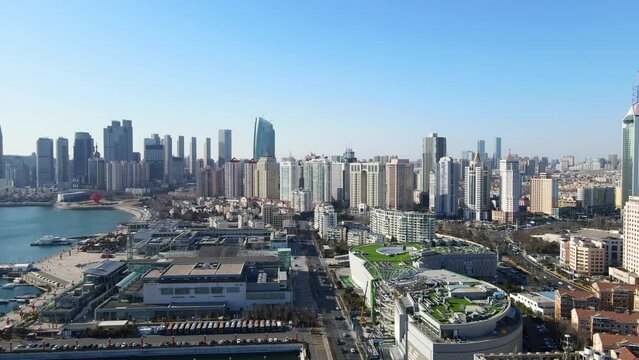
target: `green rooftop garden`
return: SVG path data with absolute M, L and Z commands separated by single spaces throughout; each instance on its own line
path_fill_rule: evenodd
M 411 260 L 411 256 L 408 250 L 405 253 L 391 256 L 378 253 L 376 250 L 383 247 L 401 247 L 421 249 L 423 248 L 422 244 L 416 243 L 408 243 L 404 244 L 394 244 L 388 245 L 376 244 L 359 246 L 352 249 L 359 252 L 364 258 L 370 262 L 403 262 Z

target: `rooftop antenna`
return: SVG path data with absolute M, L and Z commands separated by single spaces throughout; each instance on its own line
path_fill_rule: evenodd
M 562 360 L 570 360 L 570 354 L 572 353 L 574 345 L 573 344 L 571 336 L 569 334 L 565 334 L 564 336 L 564 340 L 562 344 L 563 348 L 563 351 Z
M 632 104 L 633 106 L 639 104 L 639 70 L 637 73 L 637 82 L 633 89 Z

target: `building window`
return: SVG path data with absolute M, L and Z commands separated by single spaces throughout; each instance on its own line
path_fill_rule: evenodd
M 224 292 L 224 288 L 222 287 L 212 287 L 211 290 L 211 294 L 222 294 Z
M 160 291 L 161 295 L 173 295 L 173 288 L 161 288 Z
M 207 287 L 198 287 L 194 289 L 195 294 L 209 294 L 209 288 Z
M 185 295 L 190 294 L 190 288 L 176 288 L 175 291 L 175 295 Z
M 228 287 L 226 291 L 228 292 L 226 293 L 238 293 L 240 292 L 240 288 L 238 287 Z

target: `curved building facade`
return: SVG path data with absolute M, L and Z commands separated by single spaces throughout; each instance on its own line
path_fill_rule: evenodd
M 253 155 L 253 159 L 259 159 L 263 157 L 275 157 L 275 132 L 272 123 L 258 116 L 255 121 L 254 132 Z

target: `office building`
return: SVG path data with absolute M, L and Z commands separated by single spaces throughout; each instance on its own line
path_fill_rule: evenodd
M 478 221 L 489 220 L 491 208 L 490 201 L 490 180 L 489 171 L 485 163 L 480 156 L 478 151 L 473 160 L 465 170 L 465 177 L 464 218 L 468 220 L 474 220 Z
M 212 166 L 213 164 L 211 152 L 211 138 L 206 137 L 204 145 L 204 164 L 207 165 Z
M 530 213 L 543 213 L 549 215 L 554 215 L 554 209 L 557 208 L 558 194 L 558 182 L 556 178 L 553 178 L 542 172 L 540 176 L 531 179 L 531 188 Z
M 172 138 L 170 135 L 165 135 L 162 143 L 164 150 L 164 180 L 169 182 L 169 177 L 171 172 L 172 164 L 173 153 Z
M 439 137 L 437 133 L 431 133 L 423 139 L 422 168 L 422 183 L 421 188 L 423 192 L 428 192 L 430 188 L 430 179 L 431 171 L 436 171 L 435 168 L 440 159 L 446 155 L 446 137 Z
M 438 166 L 439 166 L 437 174 L 438 192 L 435 198 L 435 212 L 437 216 L 448 217 L 454 217 L 458 215 L 458 184 L 460 179 L 459 168 L 455 163 L 451 157 L 442 157 L 439 161 Z
M 623 267 L 628 271 L 632 273 L 639 273 L 639 196 L 630 196 L 625 206 L 623 214 L 623 232 L 624 236 Z
M 97 144 L 95 150 L 92 157 L 88 161 L 88 180 L 87 184 L 92 186 L 96 189 L 106 189 L 106 162 L 101 156 L 101 155 L 97 149 Z
M 189 173 L 194 176 L 196 167 L 197 161 L 197 138 L 195 137 L 191 137 L 190 145 L 189 166 Z
M 222 129 L 218 131 L 218 166 L 223 167 L 226 162 L 232 158 L 232 131 L 228 129 Z
M 224 193 L 226 198 L 238 198 L 243 196 L 243 163 L 237 159 L 233 158 L 224 163 L 224 172 L 225 182 L 224 180 L 225 191 Z
M 498 167 L 501 160 L 501 153 L 502 155 L 501 149 L 502 141 L 501 137 L 495 137 L 494 142 L 493 166 L 493 168 L 497 168 Z
M 487 154 L 485 150 L 485 140 L 478 140 L 477 145 L 478 152 L 483 159 L 486 160 L 487 158 Z
M 199 159 L 198 162 L 196 176 L 196 197 L 215 197 L 224 195 L 224 173 L 223 169 L 205 165 L 203 159 Z
M 171 166 L 169 167 L 168 184 L 174 186 L 179 186 L 183 185 L 184 181 L 184 174 L 185 160 L 184 158 L 176 157 L 175 156 L 171 158 Z
M 372 232 L 382 234 L 389 240 L 404 243 L 429 241 L 435 239 L 435 217 L 433 213 L 409 211 L 386 210 L 378 208 L 370 209 L 370 228 Z
M 280 166 L 280 200 L 285 201 L 292 201 L 292 192 L 298 190 L 300 186 L 301 169 L 299 163 L 294 158 L 291 157 L 282 159 Z
M 414 184 L 413 180 L 414 166 L 406 159 L 392 159 L 390 162 L 386 163 L 386 177 L 385 181 L 386 185 L 386 208 L 390 210 L 411 210 L 414 204 L 413 197 Z
M 147 168 L 147 179 L 152 182 L 156 182 L 164 180 L 165 160 L 165 153 L 164 146 L 158 134 L 152 134 L 150 138 L 144 138 L 144 150 L 143 154 L 145 163 Z
M 104 154 L 103 154 L 105 161 L 133 161 L 133 137 L 132 120 L 123 120 L 121 121 L 112 121 L 111 125 L 107 126 L 103 131 L 104 139 Z
M 254 195 L 256 197 L 262 199 L 278 199 L 279 195 L 279 182 L 277 164 L 275 158 L 271 157 L 262 157 L 257 162 L 255 169 L 254 185 L 257 190 Z
M 630 196 L 639 196 L 639 132 L 636 128 L 636 124 L 639 119 L 639 82 L 634 90 L 632 103 L 622 122 L 622 179 L 621 183 L 622 191 L 622 206 L 624 207 Z
M 255 119 L 254 131 L 253 154 L 253 158 L 257 160 L 263 157 L 275 157 L 275 132 L 272 124 L 268 121 L 260 117 Z
M 180 135 L 179 137 L 178 135 L 177 148 L 177 157 L 181 158 L 185 158 L 185 140 L 184 136 Z
M 607 215 L 615 210 L 615 187 L 610 186 L 598 187 L 590 186 L 588 187 L 579 187 L 577 193 L 577 200 L 584 214 L 589 216 L 597 214 L 602 215 Z
M 612 311 L 608 311 L 585 309 L 573 309 L 571 312 L 571 325 L 574 330 L 586 332 L 591 338 L 595 333 L 608 332 L 614 329 L 614 332 L 621 335 L 636 335 L 639 322 L 639 313 L 619 313 Z
M 112 192 L 122 192 L 128 188 L 142 188 L 146 182 L 144 167 L 142 163 L 138 162 L 116 161 L 111 161 L 105 163 L 105 190 Z
M 311 192 L 312 202 L 315 204 L 331 201 L 330 168 L 330 163 L 327 158 L 318 156 L 307 160 L 303 163 L 303 188 Z
M 503 216 L 502 218 L 504 223 L 518 223 L 519 213 L 519 201 L 522 193 L 521 189 L 522 183 L 519 168 L 519 161 L 513 156 L 510 153 L 507 158 L 499 161 L 499 166 L 501 182 L 500 195 L 500 210 Z
M 39 138 L 37 141 L 37 159 L 36 163 L 37 183 L 37 187 L 52 186 L 55 180 L 54 157 L 53 140 L 48 138 Z
M 58 184 L 62 184 L 70 182 L 69 169 L 69 144 L 68 139 L 62 137 L 58 137 L 56 141 L 56 167 L 55 165 L 56 183 Z
M 88 160 L 92 157 L 95 150 L 94 147 L 94 141 L 90 134 L 86 132 L 76 132 L 75 135 L 73 150 L 73 176 L 80 186 L 88 183 Z
M 330 180 L 331 192 L 331 201 L 339 202 L 342 203 L 346 201 L 346 193 L 345 188 L 348 187 L 348 183 L 344 181 L 347 177 L 347 173 L 346 175 L 345 172 L 350 170 L 349 164 L 342 161 L 333 161 L 330 166 L 331 167 L 330 172 L 331 176 Z
M 367 163 L 350 163 L 350 180 L 349 184 L 350 202 L 350 208 L 357 208 L 361 205 L 365 205 L 370 208 L 381 207 L 385 207 L 385 195 L 386 187 L 385 164 L 378 162 L 371 162 Z

